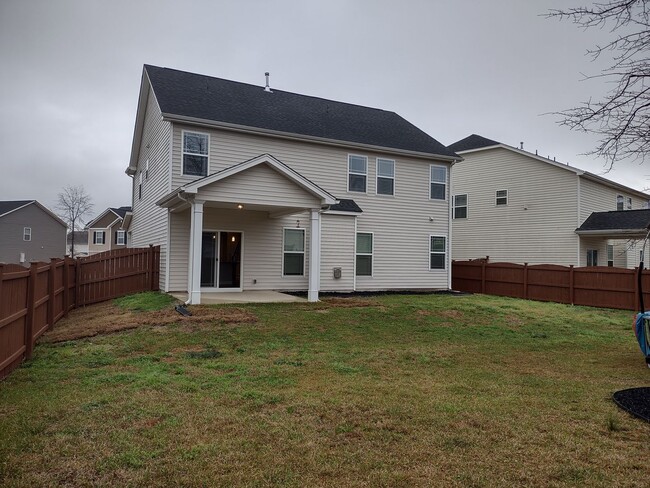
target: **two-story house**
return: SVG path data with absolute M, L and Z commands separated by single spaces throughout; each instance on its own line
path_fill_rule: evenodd
M 187 292 L 189 303 L 201 303 L 201 293 L 249 290 L 308 290 L 308 300 L 317 300 L 320 290 L 338 291 L 402 289 L 450 289 L 450 217 L 449 186 L 452 163 L 460 158 L 453 152 L 393 112 L 292 93 L 264 87 L 147 65 L 143 71 L 130 163 L 126 171 L 133 179 L 133 215 L 128 229 L 131 246 L 161 245 L 161 290 Z
M 643 224 L 648 207 L 649 195 L 602 177 L 524 150 L 474 134 L 449 146 L 451 150 L 462 156 L 463 160 L 454 166 L 452 181 L 453 195 L 453 258 L 458 260 L 479 258 L 489 256 L 490 260 L 534 264 L 551 264 L 585 266 L 589 265 L 633 267 L 639 264 L 639 252 L 635 245 L 635 240 L 645 235 Z M 634 215 L 626 213 L 634 210 Z
M 91 255 L 107 251 L 126 248 L 128 244 L 128 239 L 127 230 L 130 219 L 131 211 L 131 207 L 127 206 L 123 206 L 118 208 L 108 208 L 87 224 L 86 228 L 88 236 L 87 243 L 87 253 Z
M 25 264 L 36 261 L 48 261 L 52 258 L 65 256 L 67 225 L 60 218 L 47 208 L 35 200 L 23 200 L 21 201 L 0 201 L 0 262 L 20 264 Z

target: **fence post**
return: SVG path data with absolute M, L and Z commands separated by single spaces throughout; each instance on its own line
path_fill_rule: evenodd
M 30 273 L 28 277 L 27 290 L 27 313 L 25 321 L 24 337 L 25 347 L 25 360 L 29 360 L 31 358 L 33 350 L 33 327 L 35 307 L 35 287 L 37 279 L 37 271 L 38 263 L 31 263 L 29 271 Z
M 80 277 L 81 275 L 81 263 L 78 257 L 75 262 L 75 308 L 81 306 L 82 304 L 80 293 L 80 289 L 81 281 Z
M 48 301 L 47 312 L 48 330 L 51 330 L 54 326 L 54 316 L 55 288 L 54 284 L 55 278 L 56 265 L 57 259 L 55 258 L 51 258 L 49 267 L 48 276 Z
M 0 262 L 0 319 L 4 318 L 3 317 L 2 312 L 2 307 L 3 287 L 3 281 L 4 267 L 4 263 Z
M 481 293 L 485 293 L 486 270 L 486 262 L 482 260 L 481 267 Z
M 63 316 L 66 317 L 68 313 L 69 301 L 69 260 L 70 258 L 66 256 L 63 260 L 63 273 L 62 277 L 63 289 Z
M 154 283 L 154 258 L 153 245 L 149 243 L 148 254 L 148 265 L 149 288 L 152 292 L 155 288 Z
M 636 279 L 638 275 L 638 268 L 640 267 L 636 267 L 632 276 L 632 279 L 634 283 L 634 302 L 632 305 L 632 310 L 636 310 L 637 306 L 639 303 L 640 295 L 639 297 L 640 291 L 638 285 L 638 279 Z M 642 281 L 643 279 L 643 274 L 642 276 Z
M 524 269 L 523 267 L 524 272 L 523 277 L 523 298 L 526 299 L 528 298 L 528 263 L 524 263 Z
M 570 265 L 569 268 L 569 295 L 570 293 L 569 300 L 572 306 L 573 305 L 574 305 L 574 274 L 574 265 Z

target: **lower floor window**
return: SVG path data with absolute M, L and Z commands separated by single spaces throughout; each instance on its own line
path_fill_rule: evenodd
M 93 244 L 103 245 L 104 243 L 105 231 L 94 231 L 93 236 Z
M 607 263 L 608 267 L 613 267 L 614 265 L 614 246 L 612 245 L 607 245 Z
M 356 276 L 372 276 L 373 262 L 373 233 L 357 233 L 356 238 Z
M 305 247 L 305 229 L 284 229 L 283 250 L 283 276 L 304 276 Z
M 430 269 L 446 269 L 446 237 L 442 236 L 430 236 Z
M 587 252 L 587 266 L 598 266 L 598 251 L 593 249 L 588 249 Z

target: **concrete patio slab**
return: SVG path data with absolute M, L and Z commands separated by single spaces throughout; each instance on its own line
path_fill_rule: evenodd
M 244 303 L 272 303 L 295 302 L 306 302 L 306 299 L 274 291 L 266 290 L 258 290 L 254 291 L 232 292 L 201 292 L 201 304 L 221 304 Z M 187 293 L 179 292 L 170 294 L 181 301 L 187 300 Z

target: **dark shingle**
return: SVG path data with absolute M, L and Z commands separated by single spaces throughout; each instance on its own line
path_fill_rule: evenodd
M 339 203 L 329 207 L 329 210 L 338 211 L 353 212 L 358 213 L 362 213 L 362 209 L 358 206 L 354 200 L 348 199 L 339 199 Z
M 452 157 L 457 156 L 443 145 L 395 113 L 388 111 L 340 102 L 273 89 L 271 93 L 265 92 L 263 87 L 165 68 L 144 65 L 162 112 L 166 114 L 182 116 L 302 135 Z
M 34 200 L 22 200 L 20 201 L 0 201 L 0 216 L 12 211 L 27 204 L 36 201 Z
M 132 210 L 130 206 L 122 206 L 124 207 L 114 208 L 110 208 L 111 210 L 122 218 L 124 218 L 127 212 L 129 212 Z
M 458 152 L 476 149 L 493 146 L 501 144 L 501 143 L 481 136 L 476 134 L 473 134 L 452 144 L 448 146 L 448 149 L 454 152 Z
M 650 209 L 642 209 L 640 210 L 612 211 L 606 212 L 593 212 L 583 223 L 576 231 L 606 230 L 646 230 L 650 224 Z

